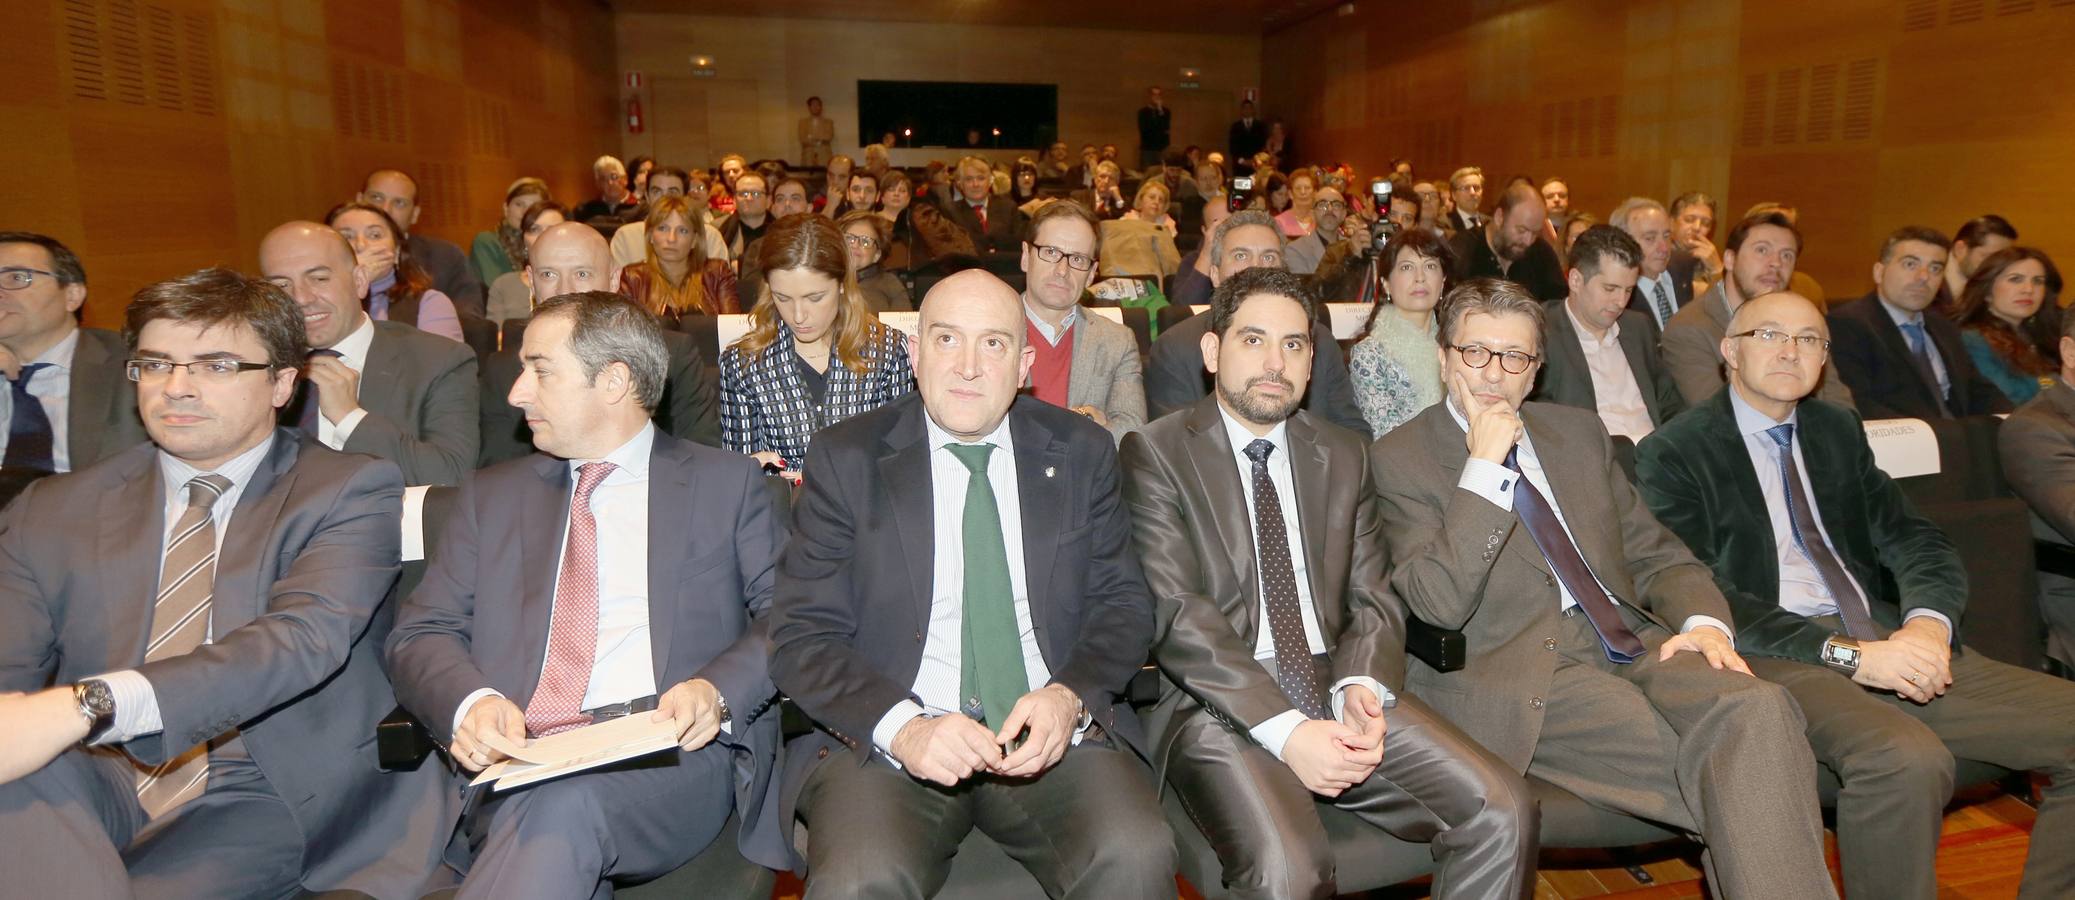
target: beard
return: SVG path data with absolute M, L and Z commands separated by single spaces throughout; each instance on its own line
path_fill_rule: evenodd
M 1288 380 L 1276 375 L 1263 375 L 1250 380 L 1240 390 L 1234 391 L 1221 382 L 1217 386 L 1218 393 L 1228 406 L 1244 420 L 1257 425 L 1270 426 L 1288 419 L 1302 402 L 1302 396 Z M 1280 401 L 1252 394 L 1252 386 L 1265 383 L 1278 384 L 1290 390 L 1289 398 Z

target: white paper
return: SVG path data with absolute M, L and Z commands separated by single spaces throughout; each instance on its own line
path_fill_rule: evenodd
M 677 747 L 678 725 L 672 720 L 653 721 L 651 712 L 641 712 L 530 741 L 513 756 L 523 756 L 489 766 L 471 782 L 472 786 L 494 781 L 494 789 L 502 791 Z
M 1878 467 L 1894 479 L 1933 474 L 1941 472 L 1942 464 L 1936 435 L 1929 424 L 1919 419 L 1882 419 L 1866 421 L 1864 425 L 1866 436 Z
M 914 335 L 919 325 L 919 311 L 886 311 L 878 314 L 881 323 L 905 334 Z

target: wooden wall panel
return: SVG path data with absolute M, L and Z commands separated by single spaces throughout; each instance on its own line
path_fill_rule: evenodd
M 588 163 L 616 143 L 613 86 L 616 76 L 610 11 L 588 0 L 25 0 L 9 7 L 9 51 L 0 55 L 0 115 L 11 127 L 0 147 L 0 227 L 48 232 L 74 246 L 90 271 L 89 323 L 114 325 L 128 296 L 144 284 L 211 264 L 256 267 L 256 242 L 268 229 L 291 218 L 314 218 L 352 195 L 372 167 L 399 167 L 418 176 L 426 209 L 417 228 L 464 245 L 497 218 L 505 186 L 521 173 L 545 177 L 560 199 L 582 201 L 592 192 Z

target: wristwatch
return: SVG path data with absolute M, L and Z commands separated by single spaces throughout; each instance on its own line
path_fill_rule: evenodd
M 1859 642 L 1854 639 L 1838 635 L 1831 635 L 1822 646 L 1819 658 L 1823 664 L 1848 676 L 1855 674 L 1860 664 L 1862 651 Z
M 113 725 L 115 702 L 111 689 L 103 680 L 91 679 L 76 683 L 72 688 L 79 713 L 87 721 L 89 730 L 81 743 L 90 744 L 99 739 Z
M 716 705 L 718 722 L 724 724 L 732 722 L 732 714 L 724 696 L 720 696 L 716 691 Z

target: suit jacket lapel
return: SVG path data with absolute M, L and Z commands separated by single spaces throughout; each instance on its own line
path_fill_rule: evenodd
M 370 412 L 385 415 L 402 421 L 410 417 L 399 417 L 395 405 L 388 402 L 393 392 L 401 388 L 403 381 L 398 374 L 403 361 L 399 356 L 396 342 L 387 339 L 377 323 L 364 363 L 359 384 L 359 404 Z
M 292 468 L 300 451 L 302 435 L 294 430 L 277 428 L 273 447 L 241 491 L 236 509 L 221 540 L 221 550 L 215 567 L 212 635 L 220 636 L 253 620 L 265 611 L 273 573 L 264 555 L 274 548 L 267 535 L 281 519 L 281 512 L 294 479 Z
M 108 423 L 113 419 L 108 407 L 115 404 L 116 375 L 119 370 L 102 344 L 83 330 L 76 343 L 70 374 L 70 391 L 67 406 L 67 454 L 74 469 L 84 468 L 89 462 L 98 458 L 99 444 Z
M 572 488 L 566 461 L 538 453 L 530 460 L 540 481 L 527 483 L 529 491 L 538 491 L 533 497 L 521 499 L 513 509 L 555 509 L 553 517 L 524 521 L 520 525 L 523 554 L 520 593 L 521 648 L 524 655 L 515 674 L 519 692 L 512 700 L 522 708 L 528 703 L 544 661 L 551 620 L 556 579 L 560 566 L 562 537 L 566 529 Z
M 1641 395 L 1652 423 L 1659 423 L 1663 421 L 1654 384 L 1647 361 L 1647 350 L 1645 344 L 1650 337 L 1639 330 L 1631 328 L 1623 331 L 1617 336 L 1635 383 Z
M 916 623 L 927 623 L 934 586 L 934 515 L 930 452 L 922 405 L 911 401 L 882 441 L 886 452 L 878 460 L 879 474 L 890 497 L 896 525 L 912 587 L 912 603 Z
M 1236 465 L 1234 453 L 1223 426 L 1216 399 L 1212 396 L 1199 401 L 1188 413 L 1187 427 L 1193 437 L 1187 443 L 1188 457 L 1195 471 L 1196 481 L 1208 495 L 1209 509 L 1234 511 L 1238 514 L 1215 516 L 1214 523 L 1223 545 L 1222 557 L 1229 562 L 1243 587 L 1245 620 L 1233 623 L 1243 639 L 1251 644 L 1256 639 L 1255 628 L 1259 618 L 1260 600 L 1258 594 L 1257 558 L 1250 524 L 1251 514 Z
M 1933 408 L 1940 406 L 1940 400 L 1935 396 L 1932 386 L 1925 384 L 1923 378 L 1917 376 L 1917 369 L 1912 361 L 1914 355 L 1899 326 L 1888 313 L 1876 294 L 1871 296 L 1867 309 L 1872 327 L 1889 358 L 1899 364 L 1906 375 L 1902 380 L 1909 385 L 1920 401 Z M 1927 327 L 1927 341 L 1931 332 Z M 1933 348 L 1938 346 L 1936 342 L 1932 341 Z M 1946 371 L 1952 372 L 1949 365 Z
M 1048 636 L 1066 633 L 1053 627 L 1061 605 L 1050 600 L 1051 574 L 1058 553 L 1059 535 L 1066 530 L 1068 503 L 1073 492 L 1062 487 L 1081 475 L 1069 467 L 1065 443 L 1055 440 L 1051 432 L 1029 415 L 1017 415 L 1017 405 L 1042 402 L 1020 397 L 1009 411 L 1009 425 L 1015 449 L 1015 463 L 1027 589 L 1033 626 L 1041 649 L 1045 649 Z M 1063 655 L 1045 654 L 1055 666 Z M 1057 647 L 1049 649 L 1062 651 L 1068 648 Z
M 131 666 L 142 663 L 150 631 L 165 540 L 165 495 L 159 472 L 156 448 L 137 448 L 124 459 L 121 485 L 99 496 L 99 558 L 103 561 L 100 579 L 105 586 L 110 627 L 110 657 L 119 666 Z
M 665 671 L 670 661 L 673 632 L 678 608 L 679 566 L 684 556 L 660 549 L 681 545 L 692 530 L 692 513 L 699 495 L 691 487 L 691 469 L 682 447 L 658 431 L 651 453 L 648 495 L 647 592 L 649 600 L 649 625 L 653 674 L 658 691 L 669 689 Z
M 1338 635 L 1341 629 L 1340 613 L 1343 605 L 1341 597 L 1329 596 L 1322 579 L 1325 571 L 1323 551 L 1327 544 L 1327 514 L 1330 507 L 1330 488 L 1334 474 L 1330 467 L 1327 449 L 1317 439 L 1317 430 L 1301 410 L 1286 426 L 1291 464 L 1308 578 L 1316 610 L 1324 635 Z
M 1564 374 L 1569 381 L 1577 384 L 1585 402 L 1595 409 L 1597 402 L 1588 361 L 1562 301 L 1553 301 L 1545 307 L 1546 319 L 1549 323 L 1548 352 L 1551 357 L 1550 369 Z

